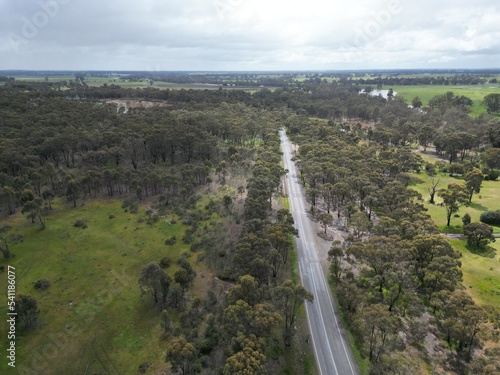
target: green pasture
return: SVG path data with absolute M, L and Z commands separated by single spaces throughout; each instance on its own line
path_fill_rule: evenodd
M 216 85 L 197 83 L 177 83 L 158 81 L 154 81 L 152 87 L 149 82 L 145 80 L 137 81 L 128 81 L 122 80 L 119 76 L 99 77 L 89 75 L 85 77 L 85 82 L 90 86 L 95 87 L 99 87 L 105 84 L 110 85 L 118 85 L 125 88 L 146 88 L 151 87 L 164 90 L 164 89 L 179 90 L 183 89 L 187 90 L 191 89 L 198 90 L 218 90 L 220 85 Z M 46 82 L 45 76 L 21 76 L 14 76 L 16 81 L 27 82 Z M 75 77 L 74 75 L 48 75 L 47 82 L 74 81 Z M 225 90 L 244 90 L 252 93 L 261 89 L 259 87 L 251 86 L 221 86 Z M 277 87 L 265 87 L 268 89 L 274 91 Z
M 454 248 L 462 253 L 462 259 L 463 285 L 471 296 L 481 305 L 490 304 L 496 307 L 500 307 L 500 239 L 490 244 L 485 251 L 471 251 L 466 246 L 466 241 L 462 239 L 450 239 L 450 243 Z M 442 200 L 436 195 L 436 205 L 429 204 L 429 194 L 427 189 L 430 185 L 429 177 L 423 173 L 411 175 L 416 180 L 410 187 L 422 195 L 427 212 L 443 232 L 461 232 L 463 224 L 461 219 L 465 213 L 469 214 L 473 222 L 477 222 L 482 212 L 489 210 L 495 210 L 500 209 L 500 181 L 483 181 L 480 193 L 473 196 L 471 206 L 461 206 L 457 217 L 452 216 L 451 223 L 451 228 L 446 227 L 446 208 L 438 205 Z M 439 174 L 440 182 L 438 189 L 445 188 L 451 183 L 464 183 L 463 178 L 459 177 L 452 177 L 446 174 Z M 422 154 L 425 161 L 434 162 L 438 159 L 428 154 Z M 500 227 L 493 227 L 495 233 L 500 233 Z
M 459 208 L 458 217 L 452 216 L 451 223 L 452 229 L 446 227 L 446 208 L 438 205 L 443 201 L 436 193 L 435 200 L 436 204 L 429 204 L 430 195 L 428 189 L 431 184 L 429 177 L 424 173 L 415 173 L 411 175 L 416 181 L 409 187 L 420 193 L 424 199 L 423 203 L 428 213 L 433 219 L 442 231 L 449 232 L 457 231 L 463 224 L 461 218 L 467 213 L 470 215 L 473 222 L 478 221 L 482 212 L 490 210 L 495 210 L 500 209 L 500 181 L 483 181 L 480 193 L 473 195 L 471 206 L 463 206 Z M 465 184 L 462 177 L 452 177 L 447 174 L 439 174 L 435 177 L 441 181 L 436 189 L 446 188 L 451 183 Z M 495 233 L 500 233 L 500 227 L 494 227 Z
M 462 258 L 463 284 L 469 294 L 481 305 L 491 305 L 498 308 L 500 305 L 500 240 L 490 244 L 486 250 L 481 252 L 471 251 L 466 248 L 466 242 L 458 239 L 452 239 L 450 242 L 454 248 L 462 253 Z
M 40 374 L 81 373 L 90 356 L 92 363 L 105 363 L 110 368 L 115 367 L 119 374 L 136 374 L 139 364 L 149 362 L 155 371 L 161 371 L 165 366 L 163 342 L 159 339 L 161 333 L 159 315 L 149 295 L 141 297 L 137 282 L 142 268 L 151 261 L 159 261 L 166 256 L 172 258 L 172 266 L 166 271 L 172 276 L 178 266 L 175 261 L 184 253 L 189 251 L 189 246 L 181 242 L 186 228 L 179 222 L 172 225 L 173 216 L 165 217 L 153 225 L 138 221 L 139 216 L 145 218 L 145 207 L 140 207 L 138 213 L 125 212 L 120 201 L 93 201 L 74 209 L 59 203 L 47 219 L 47 228 L 42 231 L 19 214 L 4 220 L 0 224 L 9 223 L 24 237 L 24 242 L 13 247 L 14 258 L 0 261 L 3 266 L 11 265 L 16 268 L 17 292 L 31 294 L 37 299 L 40 311 L 39 328 L 17 337 L 17 370 L 28 369 Z M 43 292 L 34 289 L 33 282 L 41 277 L 51 281 L 51 287 Z M 195 253 L 189 261 L 199 273 L 202 264 L 195 261 Z M 165 239 L 177 236 L 177 243 L 172 246 L 164 245 Z M 89 228 L 78 228 L 73 225 L 76 220 L 84 220 Z M 0 363 L 0 373 L 9 373 L 5 358 Z M 1 298 L 0 315 L 6 316 L 5 298 Z M 6 353 L 6 336 L 0 339 L 0 349 Z M 6 270 L 0 274 L 1 285 L 5 285 L 7 274 Z M 5 333 L 6 323 L 2 318 L 0 331 Z
M 398 96 L 403 97 L 410 105 L 413 98 L 417 96 L 421 99 L 423 106 L 428 106 L 429 100 L 438 95 L 442 95 L 451 91 L 457 96 L 465 96 L 471 98 L 473 102 L 471 115 L 477 116 L 486 112 L 485 108 L 481 104 L 483 99 L 487 94 L 494 93 L 500 93 L 500 84 L 490 84 L 488 83 L 484 85 L 472 85 L 468 86 L 462 85 L 457 86 L 445 85 L 432 85 L 398 86 L 392 86 L 393 90 L 397 93 Z

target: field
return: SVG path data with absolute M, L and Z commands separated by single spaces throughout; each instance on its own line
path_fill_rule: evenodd
M 423 106 L 427 106 L 430 99 L 435 96 L 444 94 L 449 91 L 453 92 L 457 97 L 462 95 L 471 98 L 473 102 L 471 115 L 477 116 L 486 112 L 485 108 L 481 104 L 483 99 L 487 94 L 494 93 L 500 93 L 500 84 L 490 84 L 488 83 L 484 85 L 459 86 L 443 85 L 426 85 L 404 86 L 391 86 L 397 95 L 403 97 L 410 105 L 413 98 L 417 96 L 421 99 Z
M 13 247 L 14 258 L 0 261 L 0 265 L 10 265 L 16 268 L 17 292 L 31 294 L 37 299 L 41 311 L 39 327 L 25 336 L 17 337 L 17 361 L 19 372 L 24 366 L 44 374 L 61 374 L 68 370 L 68 363 L 73 365 L 72 373 L 78 373 L 77 369 L 82 369 L 90 358 L 94 362 L 105 361 L 108 367 L 113 366 L 122 374 L 136 374 L 138 366 L 144 362 L 149 362 L 155 371 L 165 368 L 164 349 L 159 338 L 161 333 L 159 313 L 154 307 L 150 296 L 141 297 L 138 285 L 138 278 L 143 267 L 151 261 L 159 261 L 166 256 L 172 259 L 172 264 L 166 271 L 172 276 L 177 268 L 176 259 L 186 252 L 192 256 L 189 261 L 198 273 L 194 288 L 209 284 L 205 277 L 209 278 L 203 264 L 195 262 L 197 254 L 189 253 L 189 246 L 181 241 L 186 227 L 179 223 L 172 224 L 173 216 L 166 216 L 153 225 L 138 222 L 138 217 L 145 217 L 145 207 L 141 207 L 136 214 L 124 211 L 120 201 L 93 201 L 75 209 L 64 208 L 60 203 L 47 219 L 47 228 L 41 232 L 37 225 L 33 226 L 19 214 L 7 220 L 24 236 L 24 242 Z M 49 279 L 53 285 L 46 291 L 41 292 L 34 289 L 33 282 L 40 278 Z M 85 229 L 74 227 L 73 223 L 79 219 L 84 220 L 89 226 Z M 164 241 L 174 235 L 178 240 L 174 246 L 165 246 Z M 0 347 L 2 352 L 6 352 L 6 340 L 2 337 Z M 1 361 L 0 373 L 6 373 L 6 361 Z M 6 307 L 2 304 L 0 314 L 6 317 Z M 5 332 L 5 319 L 1 319 L 1 331 Z M 4 271 L 1 275 L 3 286 L 7 276 Z
M 126 88 L 146 88 L 151 87 L 164 90 L 165 89 L 178 90 L 182 89 L 207 90 L 219 90 L 219 85 L 196 83 L 178 83 L 155 81 L 152 86 L 148 81 L 126 81 L 121 79 L 117 76 L 103 77 L 87 76 L 85 82 L 90 86 L 99 87 L 105 84 L 110 85 L 114 84 Z M 47 82 L 73 81 L 75 79 L 74 75 L 52 75 L 48 77 Z M 16 81 L 27 82 L 46 82 L 45 77 L 29 76 L 15 76 Z M 239 86 L 224 86 L 224 90 L 242 90 L 250 92 L 255 92 L 259 90 L 259 87 L 251 86 L 247 87 Z M 277 87 L 266 87 L 271 90 L 275 90 Z
M 494 306 L 498 309 L 500 305 L 500 241 L 490 244 L 488 249 L 481 253 L 474 253 L 468 250 L 465 246 L 465 241 L 454 239 L 449 241 L 454 248 L 462 253 L 462 258 L 463 284 L 467 291 L 476 302 L 483 305 L 487 304 Z
M 472 203 L 469 207 L 462 206 L 457 214 L 461 217 L 452 217 L 451 222 L 451 226 L 456 227 L 462 227 L 463 224 L 461 219 L 466 212 L 471 216 L 473 222 L 478 221 L 482 212 L 489 210 L 493 210 L 500 209 L 500 181 L 483 181 L 481 190 L 479 194 L 473 194 Z M 446 208 L 438 205 L 443 200 L 436 194 L 435 198 L 436 204 L 433 205 L 428 202 L 430 197 L 427 189 L 430 185 L 430 181 L 427 175 L 423 173 L 417 174 L 411 174 L 418 182 L 411 185 L 411 188 L 419 192 L 422 196 L 424 200 L 424 205 L 428 210 L 428 212 L 442 231 L 447 230 L 446 225 Z M 464 180 L 460 177 L 451 177 L 446 174 L 441 174 L 436 177 L 441 179 L 437 189 L 445 188 L 452 183 L 464 184 Z M 500 234 L 500 228 L 495 226 L 494 231 Z
M 483 305 L 490 304 L 500 309 L 500 239 L 493 243 L 483 252 L 472 252 L 466 248 L 466 241 L 459 239 L 449 239 L 454 248 L 462 253 L 462 259 L 463 285 L 474 300 Z M 483 181 L 480 193 L 473 196 L 472 203 L 469 207 L 461 207 L 458 213 L 459 217 L 452 217 L 451 223 L 452 229 L 446 227 L 446 208 L 428 203 L 429 195 L 427 188 L 430 184 L 428 177 L 422 173 L 418 174 L 414 173 L 415 182 L 410 187 L 420 193 L 424 200 L 424 205 L 433 219 L 443 232 L 460 232 L 463 224 L 461 219 L 465 213 L 469 213 L 473 222 L 479 221 L 480 214 L 485 211 L 500 209 L 500 181 Z M 463 183 L 463 179 L 458 177 L 451 177 L 445 173 L 438 176 L 441 180 L 439 188 L 444 188 L 451 183 Z M 422 154 L 425 161 L 434 162 L 438 159 L 428 154 Z M 493 227 L 495 233 L 500 233 L 500 227 Z M 440 203 L 441 199 L 436 196 L 436 203 Z

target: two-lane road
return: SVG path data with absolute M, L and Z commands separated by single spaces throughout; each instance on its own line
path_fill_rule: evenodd
M 289 172 L 286 182 L 286 188 L 292 214 L 300 237 L 295 239 L 297 249 L 299 268 L 303 286 L 315 296 L 312 304 L 306 303 L 306 311 L 319 373 L 321 375 L 355 375 L 359 373 L 337 315 L 335 304 L 332 297 L 320 262 L 317 253 L 314 237 L 315 235 L 306 211 L 306 203 L 296 168 L 292 160 L 292 149 L 284 129 L 280 132 L 284 166 Z

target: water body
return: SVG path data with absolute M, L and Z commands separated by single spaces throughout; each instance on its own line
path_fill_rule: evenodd
M 373 89 L 369 94 L 369 95 L 374 96 L 378 96 L 380 95 L 386 99 L 387 99 L 387 95 L 389 91 L 390 90 L 383 90 Z M 393 96 L 396 96 L 397 94 L 397 92 L 393 91 Z M 362 89 L 361 93 L 365 93 L 364 89 L 363 91 Z

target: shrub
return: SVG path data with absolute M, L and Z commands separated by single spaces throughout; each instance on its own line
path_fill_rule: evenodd
M 78 221 L 77 219 L 73 225 L 75 226 L 73 227 L 75 227 L 84 229 L 88 227 L 84 220 L 78 219 Z
M 425 172 L 430 175 L 435 175 L 436 173 L 436 166 L 432 163 L 426 163 L 425 168 Z
M 141 364 L 138 369 L 140 373 L 146 373 L 146 372 L 150 366 L 151 365 L 147 362 L 145 362 Z
M 498 179 L 499 176 L 500 178 L 500 171 L 496 170 L 491 170 L 486 174 L 485 179 L 485 180 L 494 181 Z
M 114 219 L 115 217 L 115 215 L 111 214 L 109 215 L 109 219 Z
M 204 247 L 204 243 L 202 242 L 196 242 L 190 245 L 190 251 L 195 252 L 196 252 L 203 249 Z
M 471 222 L 471 216 L 467 213 L 462 217 L 462 221 L 464 225 L 464 226 L 470 224 Z
M 163 257 L 165 258 L 162 258 L 160 262 L 160 266 L 163 268 L 167 268 L 169 267 L 171 263 L 171 259 L 167 257 Z
M 51 283 L 49 280 L 45 279 L 38 279 L 33 283 L 35 289 L 40 291 L 44 291 L 48 289 L 51 285 Z
M 456 163 L 452 163 L 449 168 L 448 173 L 449 171 L 450 175 L 457 174 L 464 174 L 464 167 L 462 164 Z
M 154 213 L 149 216 L 148 215 L 147 224 L 152 225 L 158 222 L 159 220 L 159 215 L 156 213 Z
M 166 240 L 165 241 L 165 245 L 169 245 L 170 246 L 175 244 L 177 240 L 176 241 L 176 236 L 173 236 L 171 237 Z
M 500 225 L 500 210 L 495 210 L 497 211 L 487 211 L 482 213 L 480 217 L 480 221 L 487 224 L 492 225 Z

